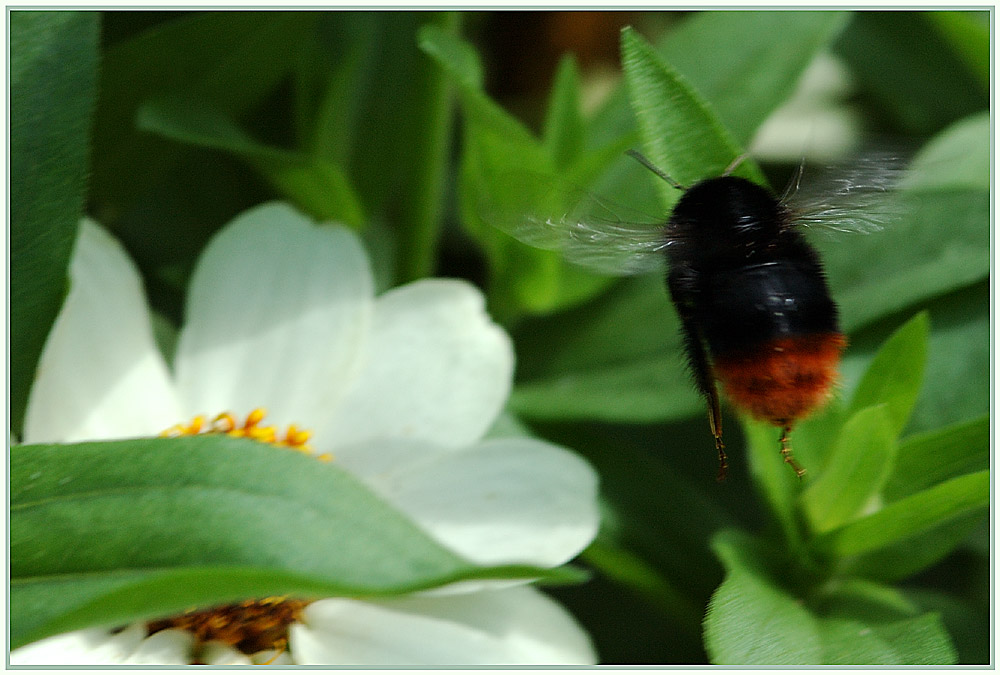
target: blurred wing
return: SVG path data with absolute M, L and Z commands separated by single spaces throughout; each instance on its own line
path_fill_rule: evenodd
M 529 246 L 559 252 L 566 260 L 603 274 L 614 275 L 635 275 L 661 270 L 664 264 L 663 252 L 668 245 L 664 225 L 650 222 L 650 217 L 577 188 L 557 185 L 551 178 L 520 176 L 505 179 L 507 190 L 513 184 L 519 185 L 511 191 L 518 198 L 509 200 L 509 205 L 503 208 L 492 206 L 480 210 L 482 219 Z
M 792 209 L 797 223 L 808 228 L 836 232 L 873 233 L 883 229 L 901 216 L 904 206 L 896 187 L 904 172 L 904 160 L 897 155 L 883 154 L 872 154 L 853 159 L 847 164 L 828 168 L 800 185 L 797 177 L 789 187 L 783 200 Z

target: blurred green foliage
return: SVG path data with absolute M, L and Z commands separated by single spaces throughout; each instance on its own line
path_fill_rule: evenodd
M 73 223 L 84 210 L 114 232 L 139 264 L 164 342 L 179 322 L 188 274 L 208 237 L 241 210 L 269 199 L 283 199 L 319 219 L 344 221 L 365 237 L 382 289 L 431 274 L 464 276 L 482 284 L 492 312 L 516 338 L 519 371 L 509 411 L 538 434 L 575 448 L 602 474 L 603 531 L 580 559 L 596 573 L 589 583 L 552 590 L 591 632 L 604 663 L 909 664 L 989 662 L 989 546 L 984 544 L 989 496 L 990 47 L 989 12 L 720 12 L 608 14 L 606 20 L 636 26 L 622 33 L 617 75 L 605 87 L 598 67 L 567 54 L 544 60 L 546 82 L 516 99 L 497 100 L 490 74 L 536 60 L 530 41 L 496 37 L 497 25 L 519 25 L 517 13 L 291 12 L 28 13 L 12 13 L 12 414 L 17 431 L 34 364 L 62 293 Z M 742 448 L 733 411 L 725 410 L 733 470 L 729 482 L 718 486 L 704 411 L 683 364 L 675 314 L 657 275 L 617 280 L 588 273 L 552 252 L 529 248 L 490 224 L 488 214 L 567 210 L 581 193 L 605 196 L 662 222 L 678 193 L 622 155 L 634 146 L 683 184 L 717 174 L 753 143 L 756 130 L 794 93 L 808 66 L 820 55 L 833 55 L 848 73 L 852 92 L 837 104 L 863 120 L 861 134 L 845 144 L 845 157 L 889 144 L 913 159 L 899 187 L 903 215 L 878 233 L 817 238 L 850 341 L 839 392 L 829 407 L 794 430 L 795 453 L 809 472 L 802 482 L 780 460 L 775 429 L 747 422 Z M 782 186 L 798 163 L 759 165 L 748 159 L 737 170 L 755 180 Z M 571 12 L 520 17 L 524 25 L 573 20 Z M 581 103 L 599 85 L 609 90 L 594 110 Z M 524 191 L 510 174 L 559 189 Z M 93 109 L 90 162 L 82 123 Z M 89 173 L 86 207 L 75 196 Z M 76 70 L 46 69 L 55 57 Z M 804 146 L 806 183 L 813 169 Z M 99 18 L 102 41 L 92 39 Z

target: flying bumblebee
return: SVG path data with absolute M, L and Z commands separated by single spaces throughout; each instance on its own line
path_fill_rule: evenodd
M 876 164 L 841 180 L 837 193 L 798 209 L 791 206 L 787 193 L 797 191 L 802 167 L 785 195 L 779 197 L 760 185 L 730 174 L 744 158 L 738 158 L 721 174 L 684 188 L 635 150 L 627 153 L 683 193 L 665 224 L 653 225 L 611 218 L 565 215 L 555 219 L 528 213 L 515 222 L 493 222 L 529 246 L 558 250 L 569 260 L 607 274 L 638 274 L 666 265 L 668 292 L 681 320 L 683 344 L 696 387 L 707 402 L 711 430 L 719 457 L 719 479 L 726 477 L 727 464 L 717 381 L 733 406 L 780 429 L 780 454 L 800 478 L 805 472 L 792 455 L 789 438 L 793 425 L 823 405 L 830 397 L 837 378 L 837 366 L 848 341 L 839 328 L 837 306 L 831 297 L 819 255 L 802 234 L 802 226 L 819 224 L 845 230 L 877 230 L 891 211 L 870 198 L 889 189 L 891 175 Z M 608 213 L 617 213 L 619 207 L 599 206 Z

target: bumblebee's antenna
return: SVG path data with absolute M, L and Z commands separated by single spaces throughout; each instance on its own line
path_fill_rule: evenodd
M 684 191 L 686 188 L 677 182 L 661 169 L 657 167 L 647 158 L 635 149 L 630 149 L 625 153 L 635 159 L 652 172 L 676 189 Z

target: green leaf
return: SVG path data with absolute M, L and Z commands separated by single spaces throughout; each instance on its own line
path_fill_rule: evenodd
M 657 50 L 710 104 L 738 144 L 749 145 L 757 128 L 792 94 L 803 73 L 816 56 L 824 50 L 846 25 L 849 13 L 832 11 L 722 11 L 697 13 L 665 38 Z
M 550 96 L 542 134 L 543 144 L 557 167 L 565 169 L 573 163 L 583 148 L 584 124 L 580 107 L 580 88 L 579 75 L 574 57 L 568 53 L 560 62 Z
M 840 306 L 845 330 L 852 332 L 864 325 L 945 293 L 957 290 L 988 277 L 990 269 L 989 242 L 990 196 L 982 190 L 932 191 L 905 194 L 906 216 L 883 231 L 838 242 L 815 240 L 828 272 L 832 294 Z
M 822 618 L 818 621 L 823 642 L 823 663 L 834 665 L 876 664 L 881 665 L 941 665 L 954 663 L 956 659 L 955 649 L 940 617 L 933 613 L 920 614 L 919 609 L 896 590 L 866 581 L 849 579 L 843 582 L 831 584 L 832 589 L 825 589 L 812 601 Z
M 682 185 L 690 185 L 709 176 L 721 174 L 743 151 L 707 104 L 686 80 L 660 58 L 648 44 L 631 29 L 625 28 L 622 33 L 622 60 L 631 104 L 638 119 L 644 147 L 651 161 Z M 745 159 L 734 172 L 763 184 L 766 180 L 752 161 Z M 679 192 L 663 181 L 660 192 L 664 204 L 671 205 L 679 198 Z
M 562 260 L 557 252 L 533 249 L 518 242 L 496 226 L 508 216 L 520 216 L 539 205 L 529 202 L 536 193 L 526 194 L 518 188 L 523 182 L 511 183 L 510 176 L 529 176 L 539 186 L 557 182 L 554 161 L 540 141 L 523 125 L 488 97 L 481 89 L 482 71 L 475 51 L 469 45 L 434 27 L 428 26 L 420 32 L 420 47 L 435 59 L 457 86 L 465 120 L 464 147 L 459 177 L 459 204 L 463 225 L 483 248 L 489 260 L 491 276 L 489 287 L 491 312 L 507 319 L 525 312 L 542 313 L 581 302 L 609 284 L 608 279 L 592 275 Z
M 942 481 L 967 473 L 983 470 L 989 468 L 990 450 L 990 417 L 986 416 L 910 437 L 900 445 L 894 469 L 882 493 L 887 501 L 892 501 L 908 496 Z
M 892 468 L 896 452 L 895 438 L 887 416 L 887 404 L 879 404 L 856 412 L 841 429 L 825 469 L 802 493 L 802 506 L 814 529 L 819 532 L 829 531 L 852 519 L 878 495 Z
M 533 419 L 593 419 L 605 421 L 647 422 L 687 418 L 705 407 L 695 388 L 685 365 L 676 314 L 671 306 L 663 281 L 654 275 L 623 281 L 588 304 L 556 315 L 525 320 L 513 329 L 518 355 L 518 382 L 509 404 L 520 414 Z
M 772 555 L 757 541 L 738 531 L 724 531 L 713 537 L 713 547 L 726 568 L 726 578 L 713 595 L 708 607 L 705 620 L 705 646 L 712 663 L 719 665 L 782 665 L 822 663 L 822 645 L 819 627 L 815 619 L 796 597 L 771 579 Z
M 990 491 L 990 472 L 986 470 L 956 477 L 894 502 L 874 513 L 854 521 L 830 533 L 819 540 L 819 545 L 836 555 L 844 557 L 855 555 L 894 544 L 932 528 L 980 511 L 989 505 Z
M 458 33 L 462 15 L 457 12 L 371 12 L 374 18 L 371 30 L 359 32 L 353 39 L 363 41 L 367 50 L 363 83 L 359 92 L 357 121 L 350 129 L 351 152 L 349 172 L 369 213 L 384 215 L 396 234 L 398 258 L 396 284 L 432 275 L 437 258 L 450 161 L 454 99 L 447 76 L 418 45 L 421 31 L 427 27 L 452 36 Z M 324 15 L 325 22 L 339 21 L 353 13 L 330 12 Z M 324 113 L 335 120 L 341 115 L 337 108 L 328 108 Z
M 932 23 L 949 43 L 958 57 L 965 61 L 970 74 L 976 78 L 981 89 L 988 90 L 991 82 L 990 37 L 990 13 L 986 11 L 940 11 L 928 13 L 928 16 Z
M 114 625 L 176 612 L 194 605 L 209 605 L 264 595 L 290 594 L 308 597 L 385 595 L 407 592 L 463 578 L 552 576 L 548 571 L 522 566 L 478 568 L 446 550 L 338 467 L 298 454 L 224 436 L 133 440 L 103 443 L 17 446 L 11 449 L 11 488 L 10 545 L 12 644 L 19 645 L 62 631 L 93 625 Z
M 905 191 L 950 190 L 977 190 L 988 192 L 990 188 L 990 116 L 988 110 L 956 122 L 929 141 L 912 161 L 898 187 Z
M 919 393 L 927 356 L 927 345 L 930 328 L 928 313 L 921 312 L 897 330 L 885 343 L 876 355 L 855 391 L 849 407 L 851 414 L 866 408 L 884 403 L 892 437 L 898 436 L 904 427 Z
M 148 193 L 178 166 L 184 166 L 186 149 L 137 131 L 134 118 L 140 105 L 149 98 L 178 96 L 215 109 L 230 119 L 242 119 L 272 91 L 298 61 L 297 46 L 305 42 L 321 13 L 303 12 L 194 12 L 161 24 L 130 39 L 110 46 L 102 61 L 99 101 L 95 127 L 94 194 L 98 202 L 119 212 L 128 208 L 137 200 L 148 200 Z
M 260 144 L 220 111 L 194 101 L 171 98 L 149 101 L 140 108 L 136 122 L 140 128 L 180 142 L 230 153 L 246 161 L 281 192 L 316 219 L 338 221 L 358 229 L 364 224 L 365 220 L 361 205 L 346 175 L 340 168 L 320 159 Z
M 749 665 L 887 665 L 947 664 L 955 662 L 955 650 L 940 618 L 934 613 L 923 613 L 895 589 L 858 579 L 843 579 L 812 587 L 811 591 L 794 591 L 786 583 L 795 575 L 774 552 L 760 541 L 740 532 L 726 530 L 715 537 L 712 544 L 727 570 L 726 579 L 713 596 L 705 621 L 705 646 L 713 663 Z
M 10 27 L 10 275 L 11 285 L 10 308 L 10 432 L 19 433 L 37 363 L 50 328 L 60 308 L 68 286 L 66 271 L 84 204 L 88 162 L 90 125 L 96 92 L 98 15 L 93 12 L 34 11 L 12 11 L 9 15 Z
M 922 134 L 931 133 L 969 114 L 987 109 L 989 104 L 989 90 L 981 80 L 981 73 L 973 73 L 965 65 L 969 58 L 956 53 L 953 45 L 937 30 L 931 12 L 862 11 L 853 13 L 853 19 L 836 44 L 836 52 L 846 59 L 862 93 L 880 104 L 892 123 L 903 133 Z M 987 42 L 981 41 L 974 48 L 982 60 Z
M 747 145 L 758 127 L 792 92 L 805 68 L 841 30 L 848 15 L 842 12 L 796 11 L 710 11 L 691 14 L 665 35 L 656 46 L 657 53 L 670 64 L 709 102 L 738 144 Z M 619 91 L 594 116 L 589 136 L 600 143 L 627 133 L 634 123 L 626 104 L 624 93 Z

